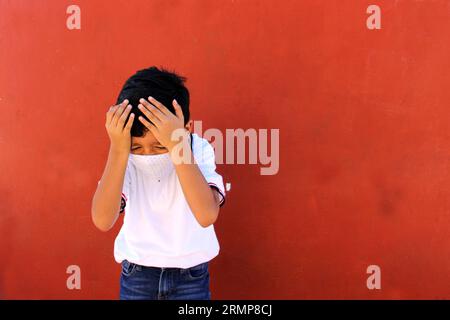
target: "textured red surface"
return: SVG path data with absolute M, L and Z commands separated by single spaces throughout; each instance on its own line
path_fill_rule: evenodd
M 96 230 L 90 220 L 90 202 L 106 160 L 109 141 L 104 128 L 105 111 L 114 101 L 124 80 L 137 70 L 153 65 L 170 67 L 187 76 L 192 98 L 193 119 L 203 120 L 203 128 L 280 128 L 280 170 L 276 176 L 260 176 L 258 165 L 219 165 L 219 170 L 232 187 L 215 227 L 221 244 L 221 254 L 210 263 L 212 298 L 325 299 L 369 298 L 450 298 L 450 180 L 449 161 L 450 139 L 450 42 L 449 0 L 419 1 L 256 0 L 124 1 L 76 1 L 81 9 L 81 30 L 66 29 L 68 1 L 2 0 L 0 4 L 0 141 L 1 145 L 0 212 L 0 299 L 116 299 L 118 295 L 120 269 L 113 259 L 113 242 L 121 221 L 107 234 Z M 382 289 L 371 291 L 366 288 L 366 268 L 373 263 L 382 267 Z M 366 29 L 366 9 L 372 3 L 382 7 L 382 30 Z M 66 267 L 72 264 L 81 266 L 81 290 L 66 289 Z

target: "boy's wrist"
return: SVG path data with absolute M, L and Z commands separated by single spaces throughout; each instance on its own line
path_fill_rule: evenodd
M 191 148 L 191 136 L 189 131 L 186 128 L 183 133 L 178 135 L 179 140 L 173 143 L 168 149 L 172 161 L 175 165 L 182 164 L 193 164 L 193 156 Z
M 190 138 L 191 140 L 190 132 L 185 128 L 181 129 L 176 129 L 179 130 L 183 133 L 177 134 L 178 140 L 171 140 L 171 144 L 167 146 L 168 151 L 171 152 L 173 151 L 175 147 L 179 145 L 183 145 L 185 142 L 186 141 L 189 146 L 190 144 Z
M 109 153 L 113 155 L 118 156 L 128 157 L 129 153 L 129 151 L 122 148 L 119 148 L 115 146 L 111 145 L 109 149 Z

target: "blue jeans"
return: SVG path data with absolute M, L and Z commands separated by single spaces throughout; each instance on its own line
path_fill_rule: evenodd
M 163 267 L 165 268 L 143 266 L 132 263 L 126 260 L 122 261 L 122 268 L 120 280 L 120 300 L 211 300 L 211 294 L 209 288 L 209 279 L 208 261 L 189 268 L 177 268 Z

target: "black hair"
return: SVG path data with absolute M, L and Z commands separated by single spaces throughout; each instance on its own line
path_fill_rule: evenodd
M 117 99 L 116 104 L 122 103 L 126 98 L 133 107 L 130 113 L 135 113 L 135 118 L 131 130 L 131 136 L 138 137 L 143 137 L 148 130 L 141 122 L 138 118 L 142 116 L 149 121 L 142 112 L 138 109 L 139 99 L 143 98 L 147 100 L 150 95 L 167 107 L 171 112 L 176 114 L 171 100 L 175 99 L 181 107 L 184 118 L 184 125 L 186 125 L 190 118 L 189 106 L 190 98 L 189 92 L 187 88 L 184 84 L 187 78 L 165 68 L 152 66 L 146 69 L 139 70 L 126 81 L 121 90 Z M 126 121 L 128 121 L 128 116 Z

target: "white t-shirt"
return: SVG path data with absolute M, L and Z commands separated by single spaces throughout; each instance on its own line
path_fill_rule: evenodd
M 114 244 L 114 252 L 115 260 L 120 264 L 124 259 L 137 264 L 147 266 L 188 268 L 210 260 L 219 254 L 220 247 L 212 224 L 204 229 L 197 221 L 186 200 L 173 163 L 168 153 L 156 155 L 138 155 L 130 153 L 124 179 L 122 194 L 121 212 L 125 212 L 123 224 Z M 220 207 L 225 202 L 225 191 L 222 176 L 216 172 L 214 149 L 208 141 L 194 133 L 192 137 L 192 145 L 193 153 L 200 170 L 211 187 L 219 191 L 222 197 Z

